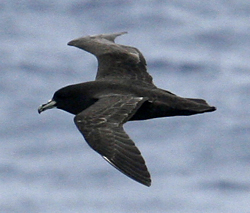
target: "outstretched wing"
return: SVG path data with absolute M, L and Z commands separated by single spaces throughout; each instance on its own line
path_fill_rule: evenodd
M 120 96 L 107 96 L 100 99 L 94 104 L 82 112 L 75 116 L 74 121 L 79 130 L 83 135 L 88 144 L 113 166 L 131 178 L 149 187 L 151 183 L 150 175 L 145 164 L 145 162 L 140 152 L 133 142 L 126 133 L 123 128 L 123 124 L 133 115 L 146 99 L 141 97 L 124 96 Z
M 91 53 L 97 57 L 98 61 L 98 70 L 96 80 L 109 79 L 119 79 L 134 80 L 138 84 L 146 85 L 148 86 L 155 87 L 152 81 L 152 78 L 147 71 L 146 66 L 146 61 L 142 54 L 138 49 L 133 47 L 116 44 L 114 41 L 116 37 L 126 33 L 125 31 L 121 33 L 107 34 L 101 34 L 99 35 L 82 37 L 69 42 L 68 45 L 77 47 Z

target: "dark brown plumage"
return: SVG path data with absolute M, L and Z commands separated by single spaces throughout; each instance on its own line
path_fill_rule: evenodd
M 124 33 L 106 34 L 83 37 L 69 42 L 68 45 L 77 47 L 93 54 L 97 57 L 98 63 L 98 70 L 95 82 L 94 81 L 72 85 L 65 87 L 56 91 L 51 101 L 39 107 L 39 113 L 47 109 L 55 107 L 76 115 L 74 121 L 79 130 L 83 135 L 88 144 L 113 166 L 131 178 L 147 186 L 151 186 L 151 178 L 141 153 L 123 129 L 123 124 L 128 121 L 133 120 L 142 120 L 160 117 L 183 115 L 191 115 L 201 113 L 214 111 L 215 107 L 208 105 L 205 100 L 197 99 L 183 98 L 165 90 L 157 88 L 153 83 L 152 78 L 147 71 L 145 59 L 139 50 L 133 47 L 121 45 L 114 43 L 115 38 L 120 35 L 125 34 Z

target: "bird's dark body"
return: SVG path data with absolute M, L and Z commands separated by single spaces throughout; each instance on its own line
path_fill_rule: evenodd
M 123 129 L 123 124 L 132 120 L 143 120 L 162 117 L 190 115 L 213 111 L 216 108 L 208 105 L 205 100 L 201 99 L 187 98 L 180 97 L 168 91 L 156 87 L 153 82 L 151 77 L 146 68 L 146 61 L 140 51 L 133 47 L 116 44 L 114 42 L 115 38 L 125 33 L 118 33 L 114 34 L 104 34 L 100 35 L 83 37 L 67 43 L 71 46 L 75 46 L 93 54 L 97 57 L 98 63 L 98 69 L 95 81 L 86 82 L 67 86 L 56 91 L 51 101 L 38 108 L 39 113 L 47 109 L 56 107 L 75 115 L 74 121 L 77 127 L 84 137 L 88 144 L 113 166 L 131 178 L 147 186 L 151 185 L 151 178 L 143 158 L 139 150 Z
M 168 91 L 160 89 L 156 87 L 152 88 L 141 85 L 136 84 L 136 81 L 122 80 L 98 80 L 89 82 L 67 86 L 59 90 L 57 93 L 70 93 L 69 97 L 73 97 L 75 101 L 73 101 L 67 98 L 67 105 L 63 104 L 62 108 L 59 104 L 57 107 L 75 115 L 81 112 L 92 105 L 99 99 L 105 96 L 110 95 L 130 95 L 136 97 L 145 97 L 146 99 L 142 105 L 129 120 L 143 120 L 161 117 L 177 116 L 184 115 L 191 115 L 204 112 L 213 111 L 214 109 L 213 107 L 209 108 L 205 101 L 201 99 L 189 99 L 180 97 Z

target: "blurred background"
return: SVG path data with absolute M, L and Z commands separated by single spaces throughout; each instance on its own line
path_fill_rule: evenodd
M 40 213 L 101 212 L 107 213 L 114 212 L 125 213 L 130 212 L 143 213 L 147 212 L 190 213 L 249 213 L 250 191 L 250 110 L 250 61 L 250 2 L 243 0 L 192 1 L 184 0 L 170 1 L 156 0 L 150 1 L 94 0 L 16 0 L 8 1 L 0 0 L 0 26 L 1 30 L 0 67 L 0 117 L 1 121 L 0 136 L 0 213 Z M 127 123 L 125 129 L 140 149 L 146 161 L 152 177 L 152 186 L 149 188 L 131 180 L 113 168 L 89 147 L 73 123 L 73 116 L 60 110 L 50 110 L 40 115 L 36 112 L 39 105 L 49 100 L 57 89 L 70 84 L 93 80 L 96 74 L 97 62 L 93 56 L 79 49 L 67 46 L 67 42 L 78 37 L 94 34 L 119 32 L 126 31 L 130 33 L 117 38 L 117 42 L 126 45 L 134 46 L 141 50 L 147 61 L 149 73 L 153 76 L 155 84 L 180 96 L 206 99 L 208 103 L 217 107 L 216 112 L 186 117 L 174 117 Z

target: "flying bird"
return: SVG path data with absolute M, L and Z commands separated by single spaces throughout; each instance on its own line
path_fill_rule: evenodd
M 147 72 L 146 61 L 142 54 L 137 48 L 118 44 L 114 41 L 116 37 L 126 33 L 125 31 L 120 33 L 104 34 L 83 37 L 70 41 L 67 45 L 77 47 L 90 53 L 96 56 L 98 63 L 97 78 L 93 81 L 71 85 L 62 88 L 55 92 L 52 98 L 48 103 L 41 105 L 38 109 L 39 113 L 48 109 L 56 107 L 75 115 L 74 122 L 88 144 L 92 148 L 114 167 L 129 177 L 138 182 L 147 186 L 151 186 L 151 177 L 141 153 L 124 129 L 122 125 L 128 121 L 137 120 L 143 120 L 161 117 L 178 116 L 185 116 L 214 111 L 216 108 L 207 104 L 204 99 L 186 98 L 180 97 L 168 91 L 159 88 L 153 83 L 151 75 Z

